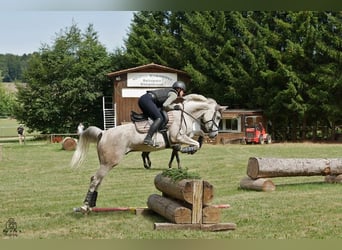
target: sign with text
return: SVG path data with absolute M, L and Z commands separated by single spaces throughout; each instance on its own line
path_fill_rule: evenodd
M 128 73 L 127 78 L 127 87 L 171 87 L 174 82 L 177 81 L 177 74 L 175 73 L 153 73 L 141 72 L 137 72 L 135 73 Z

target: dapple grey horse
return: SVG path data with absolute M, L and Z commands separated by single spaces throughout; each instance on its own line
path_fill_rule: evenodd
M 86 213 L 96 206 L 97 194 L 97 190 L 103 179 L 111 169 L 118 165 L 123 158 L 127 153 L 136 151 L 145 152 L 150 152 L 165 149 L 166 145 L 163 137 L 160 133 L 156 133 L 154 137 L 157 147 L 152 147 L 142 144 L 146 134 L 140 133 L 136 130 L 134 123 L 131 123 L 118 126 L 104 131 L 94 126 L 88 127 L 80 136 L 78 144 L 71 161 L 72 166 L 80 166 L 85 159 L 90 143 L 97 143 L 97 150 L 100 166 L 96 172 L 91 178 L 90 185 L 83 204 L 79 209 L 83 212 Z M 195 153 L 200 147 L 199 142 L 191 138 L 193 135 L 193 128 L 199 123 L 202 129 L 210 138 L 214 138 L 218 133 L 218 128 L 221 117 L 221 107 L 215 100 L 196 94 L 190 94 L 185 96 L 182 104 L 182 110 L 173 110 L 174 121 L 168 129 L 167 133 L 171 146 L 176 145 L 189 145 L 179 150 L 184 153 Z

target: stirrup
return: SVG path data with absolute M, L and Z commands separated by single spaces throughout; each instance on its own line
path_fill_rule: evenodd
M 143 142 L 144 145 L 153 146 L 154 144 L 152 138 L 145 138 Z
M 159 145 L 155 143 L 155 141 L 151 138 L 152 139 L 145 138 L 143 144 L 151 147 L 159 147 Z

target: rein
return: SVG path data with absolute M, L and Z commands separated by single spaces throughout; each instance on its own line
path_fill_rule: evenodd
M 204 122 L 203 123 L 202 119 L 197 118 L 193 116 L 193 115 L 188 112 L 184 110 L 184 105 L 182 102 L 183 109 L 181 109 L 181 125 L 183 120 L 186 127 L 187 127 L 186 121 L 184 115 L 184 113 L 194 120 L 198 122 L 200 125 L 202 130 L 208 133 L 209 133 L 209 131 L 206 131 L 205 125 L 210 122 L 212 122 L 212 124 L 211 129 L 210 127 L 211 132 L 215 132 L 219 130 L 219 128 L 218 124 L 216 124 L 214 120 L 215 112 L 213 115 L 212 119 Z M 215 125 L 216 129 L 216 130 L 212 130 L 213 128 Z M 181 129 L 181 127 L 180 125 L 179 132 Z

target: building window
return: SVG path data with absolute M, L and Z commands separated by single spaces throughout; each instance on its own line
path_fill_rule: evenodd
M 238 118 L 228 119 L 222 119 L 220 125 L 220 131 L 225 132 L 241 132 L 241 119 L 239 116 Z

